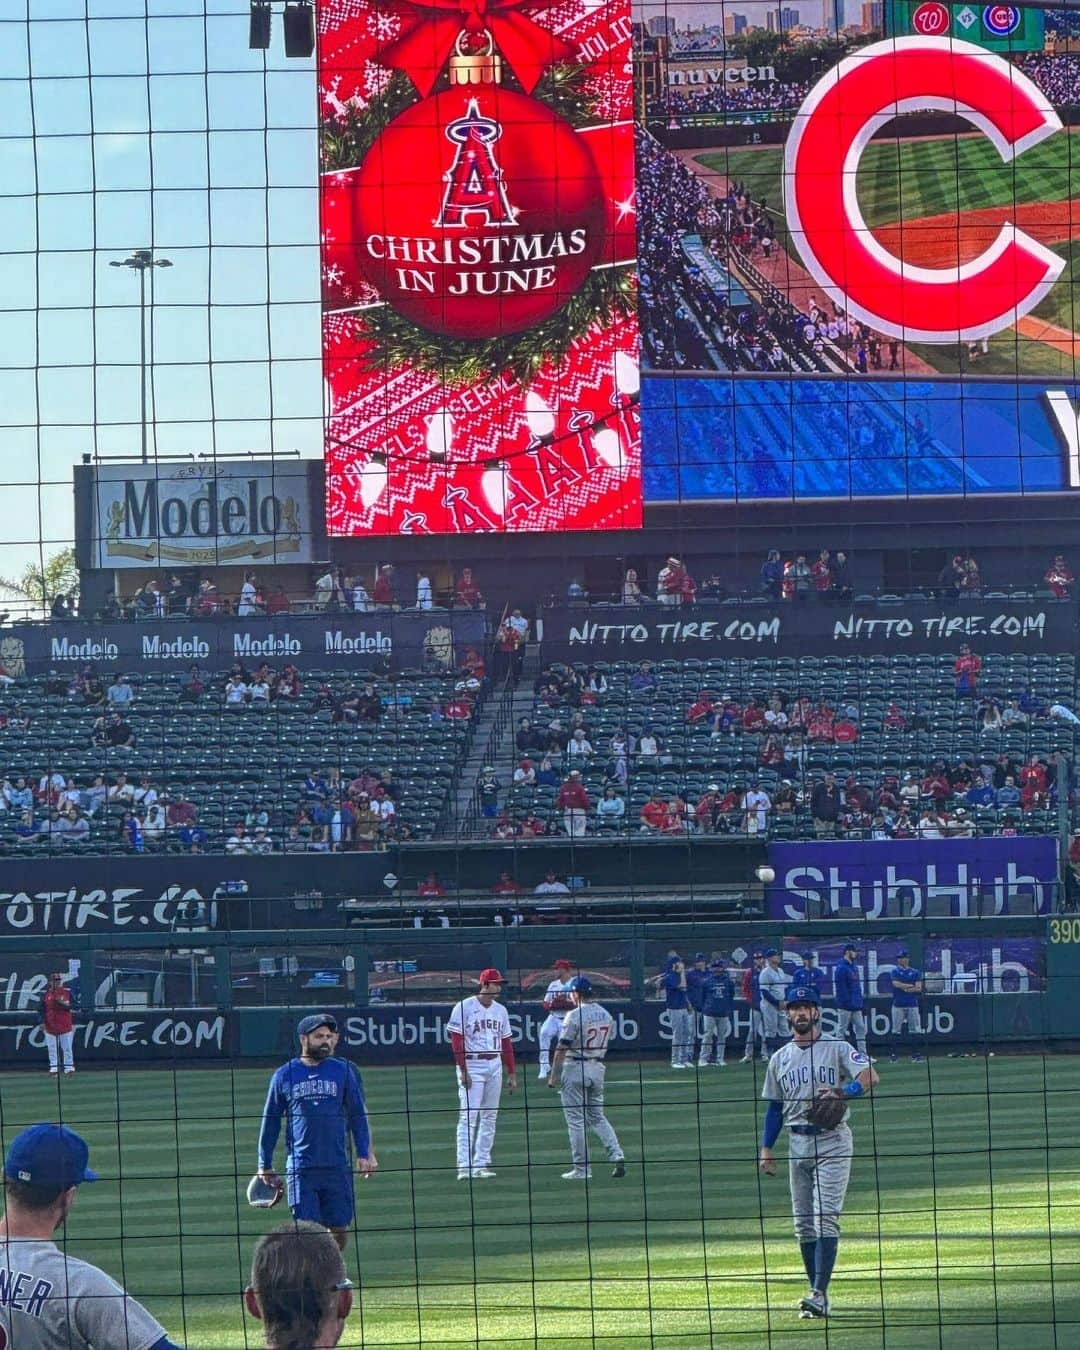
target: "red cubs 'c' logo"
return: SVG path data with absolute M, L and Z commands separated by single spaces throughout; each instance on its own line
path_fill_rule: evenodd
M 793 239 L 808 270 L 832 298 L 877 331 L 911 340 L 942 344 L 985 337 L 1010 326 L 1044 299 L 1065 266 L 1064 260 L 1012 225 L 1004 224 L 993 243 L 978 257 L 957 267 L 931 268 L 908 264 L 878 244 L 862 216 L 855 183 L 861 155 L 876 129 L 901 113 L 935 108 L 964 116 L 986 135 L 1006 163 L 1062 128 L 1061 121 L 1037 86 L 1006 60 L 970 43 L 938 37 L 906 37 L 871 45 L 842 61 L 813 88 L 799 111 L 785 150 L 785 207 Z
M 928 0 L 916 8 L 911 17 L 912 26 L 917 33 L 927 36 L 943 36 L 948 30 L 951 19 L 950 13 L 946 6 L 936 0 Z

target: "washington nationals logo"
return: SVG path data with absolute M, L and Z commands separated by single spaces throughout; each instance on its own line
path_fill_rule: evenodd
M 469 216 L 478 216 L 481 226 L 511 226 L 516 224 L 516 213 L 509 203 L 501 169 L 496 161 L 492 147 L 503 132 L 498 122 L 481 114 L 476 100 L 470 100 L 465 116 L 454 120 L 446 128 L 445 135 L 458 146 L 454 161 L 445 177 L 446 187 L 436 225 L 443 227 L 465 225 Z
M 1061 121 L 1037 86 L 1008 61 L 968 42 L 936 37 L 906 37 L 870 45 L 841 62 L 812 89 L 798 114 L 785 149 L 785 204 L 792 237 L 809 272 L 832 298 L 858 318 L 884 334 L 937 344 L 984 338 L 1012 325 L 1045 297 L 1065 267 L 1064 260 L 1009 223 L 1003 224 L 993 243 L 976 258 L 959 266 L 932 268 L 907 263 L 884 248 L 873 236 L 858 206 L 856 182 L 861 155 L 876 130 L 899 114 L 932 108 L 964 116 L 988 138 L 1006 164 L 1062 128 Z

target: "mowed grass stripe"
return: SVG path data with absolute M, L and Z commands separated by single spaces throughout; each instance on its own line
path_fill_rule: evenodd
M 453 1180 L 456 1097 L 448 1068 L 421 1066 L 365 1072 L 384 1174 L 358 1191 L 360 1233 L 347 1261 L 362 1282 L 356 1335 L 342 1343 L 389 1346 L 669 1346 L 780 1346 L 825 1339 L 825 1329 L 799 1321 L 792 1310 L 804 1280 L 792 1235 L 785 1179 L 762 1183 L 754 1167 L 761 1078 L 756 1066 L 680 1077 L 659 1064 L 615 1063 L 609 1088 L 610 1113 L 633 1161 L 627 1181 L 615 1183 L 601 1166 L 590 1188 L 561 1183 L 568 1145 L 556 1097 L 531 1078 L 517 1098 L 504 1097 L 496 1153 L 499 1178 L 470 1188 Z M 1080 1148 L 1066 1147 L 1080 1092 L 1080 1064 L 999 1056 L 993 1063 L 933 1061 L 928 1065 L 882 1065 L 882 1092 L 855 1113 L 857 1155 L 834 1294 L 842 1310 L 828 1325 L 828 1345 L 891 1350 L 963 1344 L 963 1327 L 979 1324 L 983 1343 L 1026 1350 L 1080 1344 L 1066 1324 L 1080 1322 Z M 268 1070 L 140 1071 L 127 1075 L 84 1073 L 61 1089 L 36 1076 L 12 1075 L 4 1090 L 4 1132 L 10 1137 L 13 1121 L 63 1118 L 86 1133 L 107 1181 L 84 1190 L 73 1218 L 70 1249 L 120 1275 L 189 1346 L 213 1349 L 260 1344 L 254 1328 L 245 1328 L 239 1298 L 256 1236 L 285 1215 L 252 1211 L 243 1202 Z M 1050 1115 L 1055 1146 L 1047 1154 L 1044 1114 Z

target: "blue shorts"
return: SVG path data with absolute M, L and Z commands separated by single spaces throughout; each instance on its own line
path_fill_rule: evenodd
M 329 1228 L 348 1228 L 353 1220 L 355 1207 L 354 1200 L 353 1177 L 351 1171 L 334 1168 L 320 1168 L 297 1172 L 287 1174 L 287 1199 L 294 1218 L 317 1222 Z

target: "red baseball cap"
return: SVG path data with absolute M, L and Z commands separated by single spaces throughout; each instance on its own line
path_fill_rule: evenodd
M 553 968 L 558 969 L 573 969 L 573 963 L 569 960 L 565 958 L 559 958 L 553 963 Z
M 505 979 L 497 968 L 487 968 L 480 972 L 478 983 L 481 985 L 492 983 L 504 983 Z

